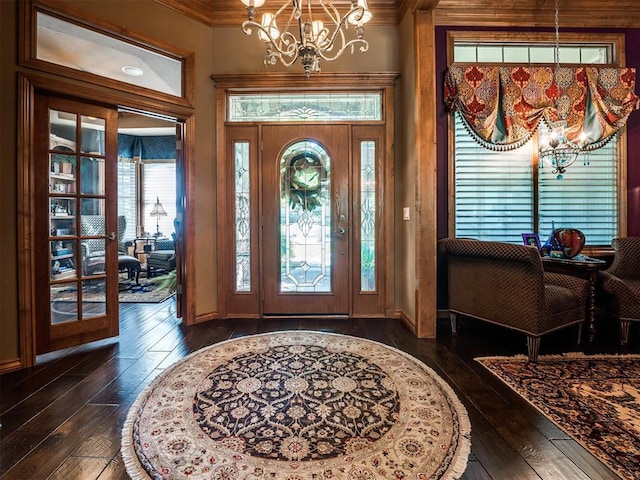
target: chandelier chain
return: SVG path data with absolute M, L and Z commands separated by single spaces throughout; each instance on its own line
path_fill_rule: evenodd
M 582 133 L 577 141 L 570 140 L 567 136 L 567 109 L 561 106 L 561 100 L 559 80 L 560 59 L 559 22 L 559 0 L 555 0 L 555 13 L 554 17 L 555 35 L 554 57 L 555 67 L 553 77 L 556 84 L 557 94 L 555 101 L 555 107 L 558 117 L 557 121 L 549 122 L 549 131 L 541 134 L 539 144 L 539 157 L 542 161 L 540 167 L 545 163 L 552 167 L 552 173 L 557 174 L 557 179 L 561 180 L 566 169 L 575 162 L 579 154 L 583 152 L 585 144 Z
M 555 25 L 555 42 L 554 57 L 556 68 L 559 68 L 559 0 L 555 0 L 555 15 L 554 19 Z

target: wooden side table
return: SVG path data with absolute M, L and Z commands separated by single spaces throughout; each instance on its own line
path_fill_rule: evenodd
M 592 343 L 596 333 L 595 318 L 595 300 L 596 286 L 598 278 L 598 272 L 607 268 L 607 263 L 603 260 L 590 258 L 580 259 L 571 259 L 548 257 L 542 257 L 543 268 L 548 271 L 576 276 L 589 280 L 589 288 L 585 318 L 588 329 L 588 342 Z
M 146 266 L 147 260 L 147 255 L 155 249 L 155 245 L 156 237 L 139 237 L 135 239 L 134 246 L 134 257 L 139 259 L 142 264 Z

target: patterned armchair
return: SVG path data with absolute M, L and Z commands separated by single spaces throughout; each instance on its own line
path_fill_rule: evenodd
M 580 331 L 585 318 L 588 289 L 588 281 L 577 277 L 556 273 L 544 272 L 540 255 L 535 247 L 469 239 L 450 239 L 439 240 L 439 254 L 444 256 L 443 262 L 448 280 L 448 305 L 453 335 L 457 334 L 458 316 L 468 316 L 519 331 L 527 335 L 528 356 L 530 361 L 537 361 L 541 336 L 559 329 L 580 323 Z
M 105 235 L 105 229 L 104 216 L 100 215 L 81 215 L 81 234 L 86 236 L 95 235 Z M 104 241 L 101 239 L 84 239 L 81 245 L 83 258 L 98 256 L 104 256 Z M 126 230 L 126 217 L 121 215 L 117 219 L 118 252 L 122 254 L 128 253 L 123 241 L 123 237 Z
M 91 275 L 105 271 L 105 244 L 103 239 L 83 239 L 81 243 L 83 273 L 86 275 Z M 138 259 L 127 255 L 127 249 L 125 244 L 122 240 L 126 229 L 126 216 L 118 216 L 118 265 L 119 271 L 127 271 L 129 279 L 133 279 L 138 284 L 141 270 L 141 265 Z M 81 234 L 85 236 L 96 236 L 105 234 L 104 220 L 104 216 L 98 215 L 83 215 L 81 218 Z
M 615 255 L 612 265 L 606 270 L 600 272 L 599 279 L 601 288 L 605 295 L 605 299 L 609 310 L 620 320 L 620 340 L 622 345 L 627 345 L 631 321 L 640 322 L 640 237 L 625 237 L 612 240 L 612 245 L 615 250 Z

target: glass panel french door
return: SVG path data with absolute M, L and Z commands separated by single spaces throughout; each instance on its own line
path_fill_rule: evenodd
M 36 342 L 38 354 L 117 335 L 118 331 L 118 267 L 116 199 L 106 193 L 116 191 L 117 121 L 116 110 L 44 95 L 37 95 L 34 155 L 36 189 L 35 262 L 36 309 L 37 313 Z
M 262 282 L 264 291 L 263 314 L 349 314 L 349 237 L 350 229 L 349 206 L 349 126 L 325 125 L 286 126 L 263 126 L 262 135 L 265 140 L 262 158 L 263 186 L 263 269 Z

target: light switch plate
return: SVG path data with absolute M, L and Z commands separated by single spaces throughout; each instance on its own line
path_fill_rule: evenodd
M 410 220 L 410 207 L 404 207 L 403 210 L 403 220 L 408 221 L 406 220 Z

